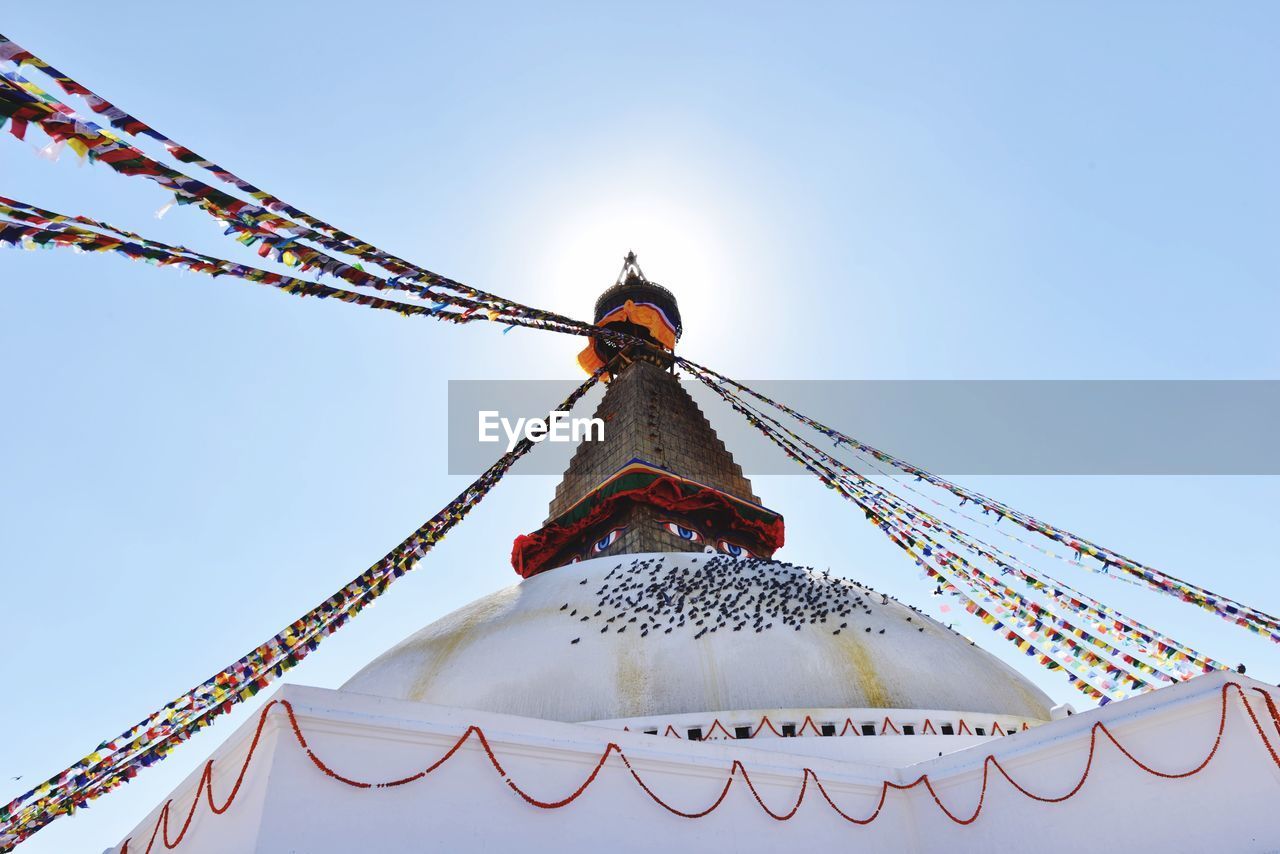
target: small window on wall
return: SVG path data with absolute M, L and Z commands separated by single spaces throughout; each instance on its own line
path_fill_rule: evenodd
M 781 733 L 783 737 L 795 737 L 797 733 L 796 724 L 794 723 L 784 723 L 781 728 Z
M 981 736 L 986 735 L 985 728 L 980 726 L 975 727 L 975 731 L 976 735 Z
M 865 736 L 872 736 L 876 735 L 875 725 L 872 723 L 863 723 L 860 728 L 861 734 Z
M 645 734 L 654 735 L 658 734 L 658 729 L 644 729 Z
M 735 729 L 735 738 L 740 739 L 747 739 L 751 738 L 751 728 L 748 726 L 737 726 Z
M 955 731 L 953 725 L 949 723 L 943 723 L 941 726 L 941 733 L 944 735 L 954 735 Z
M 694 741 L 698 741 L 702 740 L 703 734 L 701 728 L 695 728 L 697 727 L 688 729 L 687 734 L 689 740 Z
M 829 723 L 821 724 L 820 731 L 822 736 L 830 737 L 836 735 L 836 729 L 834 724 Z
M 915 729 L 914 725 L 910 724 L 904 724 L 901 728 L 902 734 L 910 736 L 915 734 Z

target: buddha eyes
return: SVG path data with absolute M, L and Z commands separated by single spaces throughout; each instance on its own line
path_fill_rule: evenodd
M 754 556 L 751 551 L 742 546 L 724 539 L 716 540 L 714 546 L 708 545 L 705 550 L 711 553 L 718 551 L 733 557 L 750 557 Z M 673 521 L 664 521 L 663 526 L 667 531 L 683 540 L 696 543 L 704 541 L 703 535 L 699 532 Z
M 675 522 L 668 521 L 663 524 L 667 531 L 682 539 L 693 542 L 700 542 L 702 538 L 701 534 L 694 530 L 683 526 Z
M 756 557 L 749 549 L 726 540 L 722 539 L 718 542 L 719 551 L 734 557 Z
M 594 543 L 592 547 L 592 553 L 598 553 L 604 551 L 612 545 L 619 539 L 625 528 L 620 527 L 612 530 L 603 537 Z

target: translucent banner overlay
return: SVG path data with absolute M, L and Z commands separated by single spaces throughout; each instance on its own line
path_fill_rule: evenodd
M 747 386 L 841 432 L 937 475 L 1280 475 L 1277 429 L 1280 424 L 1280 381 L 860 381 L 771 380 L 742 382 Z M 519 419 L 541 418 L 580 381 L 450 381 L 448 395 L 448 473 L 475 476 L 508 449 L 510 431 L 521 426 Z M 807 474 L 700 382 L 685 377 L 681 381 L 747 475 Z M 511 474 L 560 475 L 566 468 L 577 443 L 546 439 Z M 743 394 L 747 401 L 802 437 L 830 450 L 832 441 L 770 406 Z M 595 390 L 570 415 L 574 420 L 593 417 L 604 390 Z M 600 430 L 567 421 L 559 426 L 560 433 L 596 436 Z M 480 442 L 481 412 L 487 412 L 488 434 L 497 441 Z M 845 447 L 837 455 L 856 467 L 859 457 Z M 617 440 L 603 424 L 605 440 Z

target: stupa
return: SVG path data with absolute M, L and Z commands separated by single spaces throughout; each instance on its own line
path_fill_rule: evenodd
M 184 851 L 618 850 L 769 851 L 816 847 L 929 852 L 987 851 L 1034 845 L 1039 851 L 1118 850 L 1269 850 L 1280 838 L 1266 792 L 1274 792 L 1275 767 L 1255 763 L 1256 738 L 1239 706 L 1228 704 L 1229 682 L 1265 689 L 1245 677 L 1216 673 L 1082 714 L 1054 701 L 1010 666 L 922 613 L 838 573 L 818 572 L 774 559 L 784 540 L 784 516 L 763 505 L 743 471 L 676 376 L 669 357 L 684 329 L 675 295 L 645 277 L 632 254 L 595 306 L 595 323 L 646 340 L 650 347 L 628 348 L 593 339 L 578 360 L 586 370 L 607 370 L 608 386 L 595 414 L 605 422 L 604 440 L 580 444 L 557 488 L 541 529 L 515 537 L 511 562 L 520 581 L 429 624 L 369 663 L 338 690 L 285 685 L 264 714 L 244 725 L 217 751 L 209 773 L 219 812 L 204 807 L 201 775 L 192 775 L 114 851 L 164 850 L 166 809 L 171 842 L 190 811 L 180 847 Z M 1170 780 L 1134 765 L 1135 758 L 1157 769 L 1185 770 L 1212 749 L 1214 761 L 1193 777 Z M 1193 820 L 1210 808 L 1213 822 Z
M 1038 688 L 990 654 L 937 623 L 865 587 L 769 559 L 783 543 L 784 518 L 761 505 L 743 471 L 658 351 L 622 350 L 593 339 L 578 360 L 587 371 L 608 367 L 608 388 L 594 415 L 605 423 L 604 440 L 581 443 L 555 492 L 544 527 L 515 540 L 512 563 L 525 582 L 482 599 L 421 630 L 362 669 L 343 689 L 368 694 L 568 722 L 603 721 L 642 730 L 672 726 L 685 734 L 725 715 L 755 724 L 776 709 L 790 709 L 797 725 L 818 708 L 825 717 L 881 718 L 885 709 L 977 714 L 988 727 L 994 715 L 1005 729 L 1049 721 L 1053 704 Z M 595 304 L 596 325 L 619 328 L 666 350 L 674 347 L 682 326 L 673 294 L 646 279 L 631 254 L 618 280 Z M 690 714 L 696 718 L 688 727 L 673 720 Z

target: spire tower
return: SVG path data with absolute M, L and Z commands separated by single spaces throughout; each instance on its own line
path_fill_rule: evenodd
M 634 252 L 629 252 L 616 282 L 595 302 L 595 325 L 624 332 L 651 343 L 651 348 L 624 348 L 593 338 L 578 360 L 588 372 L 604 367 L 609 375 L 607 390 L 594 415 L 605 423 L 603 441 L 584 442 L 577 448 L 551 503 L 546 523 L 539 531 L 516 538 L 512 563 L 523 577 L 595 556 L 631 553 L 701 551 L 768 557 L 784 542 L 782 516 L 761 506 L 747 478 L 710 423 L 672 371 L 674 346 L 683 331 L 677 300 L 668 289 L 644 277 Z

